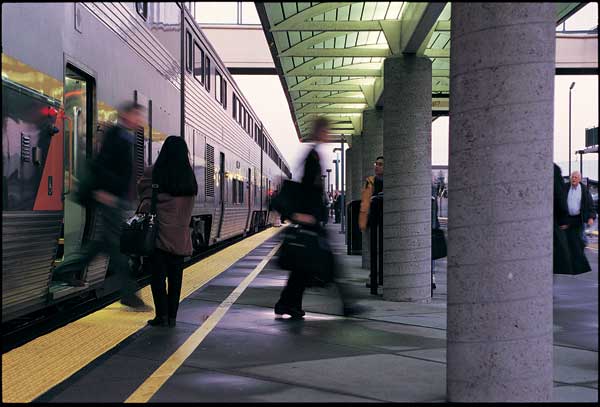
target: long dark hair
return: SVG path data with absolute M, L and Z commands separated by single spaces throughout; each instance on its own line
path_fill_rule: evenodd
M 198 192 L 198 187 L 195 175 L 189 161 L 189 151 L 186 143 L 184 139 L 178 136 L 171 135 L 165 141 L 161 149 L 153 168 L 153 182 L 159 184 L 159 191 L 167 193 L 173 196 L 196 196 Z

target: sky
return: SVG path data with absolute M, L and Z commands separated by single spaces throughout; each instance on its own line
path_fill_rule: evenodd
M 276 75 L 235 75 L 235 80 L 265 125 L 289 164 L 294 176 L 301 174 L 302 160 L 311 146 L 298 141 L 286 98 L 279 79 Z M 563 166 L 563 173 L 566 173 L 569 156 L 568 146 L 569 122 L 569 87 L 572 82 L 577 82 L 572 92 L 572 151 L 583 148 L 585 141 L 585 128 L 598 126 L 598 77 L 594 75 L 563 75 L 555 77 L 554 144 L 554 161 Z M 440 117 L 432 123 L 432 165 L 448 165 L 448 117 Z M 567 30 L 589 29 L 597 26 L 598 12 L 598 3 L 590 3 L 569 19 L 565 25 Z M 341 145 L 323 144 L 320 149 L 323 171 L 328 168 L 332 168 L 332 179 L 334 178 L 335 166 L 332 162 L 339 154 L 331 150 Z M 583 162 L 590 162 L 584 166 L 584 172 L 594 172 L 598 179 L 598 154 L 586 154 Z M 572 169 L 579 169 L 579 155 L 572 154 Z

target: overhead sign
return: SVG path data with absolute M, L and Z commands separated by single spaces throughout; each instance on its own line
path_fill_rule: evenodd
M 598 127 L 596 127 L 592 128 L 586 129 L 585 142 L 585 146 L 587 147 L 596 146 L 599 144 L 598 141 Z

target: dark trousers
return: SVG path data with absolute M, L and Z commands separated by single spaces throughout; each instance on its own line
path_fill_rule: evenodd
M 583 228 L 583 222 L 581 216 L 577 215 L 578 216 L 569 216 L 568 221 L 569 227 L 565 230 L 571 258 L 572 272 L 574 274 L 579 274 L 587 272 L 591 270 L 589 263 L 585 255 L 585 246 L 582 238 Z
M 291 271 L 289 275 L 287 283 L 281 294 L 280 298 L 279 303 L 292 307 L 302 308 L 302 299 L 305 288 L 305 277 L 303 273 L 299 271 Z
M 156 248 L 154 253 L 149 257 L 147 263 L 151 270 L 151 287 L 155 308 L 156 316 L 160 318 L 169 318 L 176 319 L 182 284 L 183 262 L 184 256 L 176 255 Z M 168 294 L 167 291 L 165 281 L 168 277 Z
M 71 277 L 80 279 L 83 278 L 82 273 L 86 266 L 98 255 L 102 253 L 110 257 L 110 267 L 118 277 L 120 284 L 122 297 L 127 297 L 133 295 L 138 288 L 137 284 L 131 273 L 129 265 L 129 258 L 120 252 L 120 229 L 122 220 L 124 216 L 120 209 L 97 204 L 96 211 L 101 232 L 92 239 L 83 244 L 82 248 L 72 255 L 61 264 L 54 269 L 54 277 L 58 280 L 67 279 Z

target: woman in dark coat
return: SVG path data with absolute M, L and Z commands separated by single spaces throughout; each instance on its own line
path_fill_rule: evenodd
M 294 203 L 295 207 L 293 213 L 285 213 L 286 217 L 308 229 L 323 232 L 319 222 L 326 222 L 327 213 L 324 202 L 324 187 L 322 183 L 320 159 L 316 147 L 312 148 L 305 159 L 303 176 L 301 182 L 305 194 L 302 200 Z M 275 306 L 275 314 L 280 315 L 287 314 L 294 318 L 300 318 L 306 314 L 302 309 L 302 299 L 306 284 L 306 276 L 298 270 L 292 270 L 279 300 Z M 313 141 L 319 143 L 325 140 L 328 133 L 328 121 L 323 118 L 318 118 L 313 125 Z
M 155 252 L 150 256 L 145 264 L 151 269 L 151 283 L 156 315 L 154 319 L 148 321 L 149 325 L 175 327 L 181 289 L 184 257 L 191 255 L 193 251 L 189 227 L 190 220 L 194 203 L 198 190 L 197 182 L 189 160 L 189 152 L 184 139 L 177 136 L 168 136 L 153 167 L 148 167 L 138 183 L 138 191 L 142 204 L 141 211 L 148 211 L 151 203 L 152 189 L 152 183 L 158 184 L 159 190 L 157 204 L 158 235 Z M 165 281 L 168 277 L 169 290 L 167 294 Z

